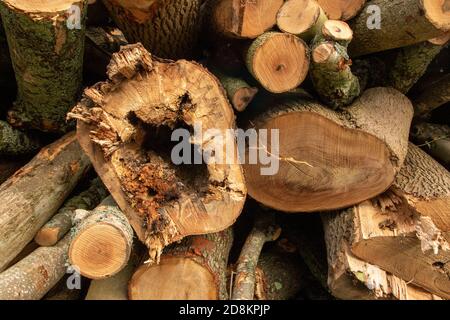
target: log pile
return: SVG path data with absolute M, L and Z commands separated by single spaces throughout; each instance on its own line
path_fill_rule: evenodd
M 450 74 L 449 66 L 450 8 L 448 1 L 434 0 L 138 0 L 60 0 L 56 1 L 2 0 L 0 10 L 0 299 L 167 300 L 268 300 L 341 299 L 450 300 Z

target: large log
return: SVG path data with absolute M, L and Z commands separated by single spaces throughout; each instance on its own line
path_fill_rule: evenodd
M 276 32 L 268 32 L 263 34 L 253 41 L 246 53 L 246 61 L 247 69 L 262 86 L 267 90 L 274 93 L 282 93 L 296 88 L 304 81 L 308 73 L 310 61 L 309 49 L 305 42 L 299 38 L 291 34 Z
M 0 186 L 0 271 L 31 241 L 38 230 L 60 207 L 80 179 L 90 167 L 89 159 L 82 151 L 77 141 L 74 133 L 70 133 L 54 143 L 43 149 L 26 165 Z
M 394 275 L 443 298 L 449 299 L 450 295 L 450 280 L 448 276 L 449 271 L 450 251 L 449 241 L 450 237 L 450 173 L 417 147 L 410 144 L 407 157 L 404 166 L 398 175 L 394 184 L 388 192 L 371 201 L 366 201 L 354 207 L 348 209 L 336 215 L 328 222 L 329 234 L 328 244 L 335 247 L 343 235 L 348 240 L 348 247 L 352 254 L 364 261 L 376 265 Z
M 128 263 L 130 257 L 133 241 L 133 231 L 127 219 L 110 195 L 78 225 L 69 249 L 69 260 L 71 264 L 77 266 L 81 274 L 86 277 L 92 279 L 103 279 L 114 275 L 121 271 Z
M 65 115 L 78 99 L 82 78 L 85 20 L 87 8 L 87 0 L 63 0 L 55 2 L 46 2 L 34 0 L 6 0 L 1 2 L 0 9 L 6 33 L 18 87 L 18 96 L 13 108 L 9 111 L 8 120 L 12 125 L 19 127 L 29 127 L 45 131 L 64 131 L 68 128 L 65 119 Z
M 233 240 L 233 235 L 231 227 L 221 232 L 199 236 L 193 236 L 183 239 L 181 243 L 175 244 L 168 248 L 162 256 L 159 264 L 153 265 L 144 264 L 137 269 L 129 284 L 129 299 L 134 300 L 227 300 L 228 296 L 226 280 L 228 259 Z
M 273 100 L 267 99 L 259 107 L 270 107 L 250 121 L 254 130 L 269 129 L 267 136 L 272 135 L 272 141 L 259 142 L 259 157 L 268 157 L 271 165 L 259 163 L 253 164 L 246 161 L 243 166 L 249 194 L 258 201 L 269 207 L 286 212 L 302 212 L 327 210 L 347 207 L 375 196 L 385 191 L 392 183 L 406 156 L 408 135 L 413 112 L 411 103 L 406 97 L 394 89 L 386 88 L 373 88 L 368 90 L 349 107 L 339 112 L 332 111 L 312 100 L 301 98 L 293 94 L 277 97 Z M 271 132 L 272 128 L 279 131 L 279 139 Z M 250 151 L 248 145 L 245 159 L 247 159 Z M 268 176 L 262 169 L 271 170 Z M 251 148 L 257 147 L 252 144 Z
M 76 210 L 80 209 L 83 210 L 91 210 L 99 204 L 101 200 L 107 196 L 107 192 L 99 178 L 96 178 L 91 181 L 89 188 L 74 196 L 65 202 L 64 204 L 58 211 L 37 233 L 34 238 L 35 242 L 42 246 L 51 246 L 56 244 L 77 222 L 77 217 Z
M 254 39 L 270 29 L 275 25 L 277 13 L 283 3 L 283 0 L 273 0 L 269 1 L 263 0 L 213 0 L 211 3 L 211 18 L 209 24 L 215 31 L 228 37 L 237 38 L 243 38 Z
M 406 46 L 418 43 L 440 36 L 445 32 L 450 30 L 450 12 L 448 9 L 447 1 L 425 0 L 373 0 L 366 3 L 360 14 L 349 24 L 354 33 L 354 39 L 349 47 L 349 52 L 351 57 L 355 57 Z M 377 28 L 376 21 L 378 17 L 380 20 L 380 28 Z M 377 10 L 369 10 L 372 8 L 380 8 L 379 16 Z
M 203 1 L 198 0 L 104 0 L 103 1 L 111 16 L 118 26 L 124 33 L 128 41 L 131 43 L 141 42 L 151 53 L 159 57 L 164 58 L 176 59 L 183 58 L 191 58 L 194 54 L 200 33 L 201 21 L 200 9 Z
M 97 172 L 129 220 L 139 238 L 150 250 L 150 259 L 157 261 L 162 249 L 167 245 L 189 235 L 217 232 L 232 225 L 241 212 L 246 195 L 246 190 L 241 167 L 238 161 L 234 136 L 226 133 L 234 127 L 234 114 L 217 79 L 200 65 L 182 60 L 175 62 L 162 62 L 153 58 L 140 44 L 123 47 L 120 53 L 114 54 L 108 70 L 110 80 L 85 90 L 85 98 L 69 116 L 79 118 L 77 132 L 80 143 L 91 159 Z M 171 155 L 170 144 L 170 131 L 187 127 L 205 131 L 213 127 L 224 140 L 212 139 L 206 134 L 195 134 L 191 142 L 183 141 L 189 150 L 184 155 L 183 166 L 177 166 L 169 159 L 173 156 L 179 160 L 180 154 Z M 199 154 L 201 163 L 202 152 L 209 157 L 206 165 L 191 164 L 191 143 L 194 148 L 194 159 Z M 189 136 L 189 130 L 182 133 Z

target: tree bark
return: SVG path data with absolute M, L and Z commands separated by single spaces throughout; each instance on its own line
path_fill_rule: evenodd
M 412 132 L 412 136 L 415 141 L 428 153 L 432 156 L 443 165 L 450 169 L 450 127 L 445 125 L 441 125 L 428 123 L 421 123 L 414 126 Z
M 386 50 L 407 46 L 425 41 L 439 36 L 443 33 L 450 30 L 450 24 L 444 1 L 438 3 L 433 0 L 372 0 L 365 5 L 361 12 L 350 24 L 350 26 L 354 33 L 354 38 L 349 47 L 349 52 L 351 57 L 356 57 Z M 375 24 L 377 16 L 380 17 L 380 30 Z M 379 16 L 377 11 L 373 12 L 372 8 L 380 8 Z
M 327 19 L 327 17 L 322 9 L 315 0 L 288 0 L 282 6 L 277 15 L 277 26 L 281 31 L 293 34 L 298 36 L 308 43 L 309 43 L 320 30 L 323 24 Z
M 235 126 L 233 111 L 218 80 L 200 65 L 182 60 L 175 62 L 162 62 L 154 58 L 139 44 L 124 47 L 120 53 L 114 55 L 108 71 L 110 80 L 86 90 L 84 101 L 79 104 L 70 115 L 79 119 L 77 132 L 80 143 L 91 159 L 98 173 L 120 207 L 129 219 L 139 238 L 150 250 L 150 259 L 156 261 L 165 246 L 188 235 L 217 232 L 233 224 L 241 212 L 246 195 L 246 190 L 241 167 L 238 161 L 234 136 L 226 133 Z M 194 128 L 197 132 L 187 145 L 193 144 L 196 157 L 202 153 L 210 156 L 207 165 L 193 165 L 190 156 L 186 161 L 186 154 L 191 154 L 191 150 L 183 152 L 183 166 L 175 166 L 171 160 L 173 151 L 168 144 L 170 132 L 180 126 Z M 204 131 L 211 128 L 218 129 L 223 140 L 211 139 L 205 134 L 197 134 L 200 129 Z M 177 160 L 181 154 L 175 154 Z
M 332 246 L 336 246 L 342 236 L 346 236 L 348 249 L 358 258 L 368 263 L 376 265 L 397 277 L 422 288 L 436 295 L 446 299 L 450 297 L 449 259 L 450 201 L 450 173 L 432 159 L 417 147 L 410 144 L 405 164 L 388 192 L 371 201 L 367 201 L 340 213 L 330 219 L 330 230 L 328 243 Z M 375 276 L 374 283 L 380 283 Z
M 69 250 L 69 260 L 71 264 L 77 266 L 81 274 L 86 277 L 92 279 L 103 279 L 114 275 L 121 271 L 128 263 L 130 257 L 133 241 L 133 231 L 126 217 L 120 210 L 110 195 L 92 212 L 79 225 L 71 243 Z
M 32 239 L 41 226 L 55 213 L 85 173 L 91 167 L 88 157 L 84 155 L 73 133 L 71 133 L 45 148 L 26 165 L 0 186 L 0 271 L 4 268 Z
M 57 132 L 66 131 L 68 127 L 64 117 L 77 100 L 81 88 L 84 43 L 85 19 L 87 7 L 87 0 L 70 0 L 60 1 L 54 5 L 38 1 L 20 0 L 4 0 L 0 6 L 0 10 L 6 33 L 17 82 L 18 90 L 17 100 L 8 115 L 8 120 L 14 127 L 27 127 L 49 132 Z
M 108 194 L 103 184 L 99 178 L 96 178 L 91 181 L 89 188 L 83 191 L 77 195 L 67 200 L 54 216 L 39 230 L 34 238 L 35 242 L 42 246 L 53 246 L 77 223 L 76 218 L 77 220 L 76 209 L 89 210 L 94 209 Z
M 261 0 L 213 0 L 211 3 L 211 20 L 210 24 L 215 31 L 227 37 L 245 39 L 252 39 L 256 38 L 273 27 L 276 23 L 276 17 L 279 10 L 283 3 L 283 0 L 273 0 L 269 1 Z
M 279 237 L 281 230 L 275 223 L 275 219 L 274 215 L 267 213 L 261 213 L 256 217 L 254 226 L 247 238 L 241 251 L 236 267 L 236 274 L 234 280 L 233 290 L 231 300 L 253 300 L 255 293 L 256 270 L 259 258 L 264 245 L 267 242 L 274 241 Z
M 321 99 L 328 105 L 334 108 L 339 108 L 350 104 L 359 96 L 361 92 L 358 78 L 353 74 L 350 67 L 351 61 L 347 53 L 347 47 L 352 37 L 352 31 L 345 22 L 334 20 L 329 20 L 325 22 L 313 41 L 312 48 L 312 61 L 310 74 L 314 87 Z
M 362 10 L 366 0 L 317 0 L 317 1 L 321 7 L 325 12 L 329 19 L 347 21 L 354 17 Z
M 181 243 L 170 246 L 161 257 L 160 263 L 156 265 L 143 264 L 134 274 L 129 284 L 129 299 L 135 300 L 228 300 L 226 280 L 228 258 L 233 240 L 232 230 L 229 228 L 223 231 L 211 234 L 187 237 Z
M 270 167 L 266 164 L 252 164 L 247 161 L 250 151 L 248 145 L 243 163 L 244 170 L 249 196 L 271 208 L 288 212 L 311 212 L 344 208 L 375 196 L 385 191 L 394 180 L 395 175 L 402 165 L 407 152 L 407 144 L 412 114 L 412 105 L 406 97 L 394 89 L 386 88 L 374 88 L 368 90 L 349 107 L 339 112 L 332 111 L 313 101 L 298 97 L 294 94 L 276 97 L 274 101 L 265 99 L 266 105 L 259 105 L 257 109 L 266 110 L 251 120 L 251 127 L 256 130 L 267 129 L 278 129 L 279 136 L 278 140 L 273 134 L 271 140 L 257 146 L 261 150 L 258 156 L 270 158 Z M 264 175 L 262 169 L 270 169 L 271 175 Z
M 183 58 L 192 58 L 200 35 L 201 20 L 200 9 L 202 2 L 201 0 L 146 0 L 138 2 L 134 0 L 103 0 L 112 18 L 123 32 L 130 43 L 141 42 L 145 48 L 155 55 L 162 58 L 178 59 Z
M 291 34 L 276 32 L 268 32 L 263 34 L 253 41 L 246 53 L 246 64 L 249 71 L 260 84 L 269 92 L 278 93 L 286 92 L 299 86 L 305 79 L 308 73 L 310 61 L 309 49 L 304 41 Z
M 450 101 L 450 74 L 446 74 L 435 81 L 431 82 L 417 97 L 413 99 L 413 102 L 415 110 L 415 116 L 419 118 L 425 116 L 434 110 L 441 106 Z
M 41 143 L 38 138 L 17 129 L 15 129 L 8 124 L 7 122 L 0 120 L 0 156 L 12 156 L 29 155 L 34 153 L 41 147 Z

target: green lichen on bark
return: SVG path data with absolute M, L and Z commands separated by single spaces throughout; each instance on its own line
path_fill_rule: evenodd
M 37 138 L 32 136 L 12 127 L 6 122 L 0 120 L 0 155 L 5 156 L 14 156 L 31 154 L 37 151 L 41 146 L 41 144 Z
M 13 7 L 2 1 L 0 5 L 0 10 L 5 29 L 16 78 L 18 89 L 17 99 L 9 113 L 9 122 L 13 125 L 19 127 L 28 127 L 48 132 L 62 132 L 68 129 L 65 119 L 67 112 L 77 101 L 81 86 L 84 45 L 85 21 L 87 6 L 86 0 L 78 1 L 74 0 L 73 5 L 77 5 L 80 9 L 80 27 L 70 28 L 70 5 L 66 11 L 49 13 L 28 13 Z

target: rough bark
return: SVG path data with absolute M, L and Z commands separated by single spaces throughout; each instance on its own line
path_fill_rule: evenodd
M 70 115 L 78 119 L 78 136 L 80 143 L 91 159 L 97 172 L 131 223 L 138 237 L 150 250 L 150 259 L 157 261 L 162 249 L 167 245 L 189 235 L 217 232 L 232 225 L 241 212 L 246 195 L 242 169 L 238 161 L 234 136 L 226 133 L 234 127 L 234 113 L 218 80 L 200 65 L 182 60 L 175 62 L 162 62 L 153 58 L 140 44 L 123 47 L 120 53 L 114 55 L 108 70 L 110 80 L 85 90 L 85 98 Z M 198 129 L 189 143 L 195 148 L 195 156 L 210 155 L 207 165 L 190 165 L 192 159 L 187 159 L 184 151 L 184 166 L 175 166 L 170 159 L 172 153 L 168 144 L 170 132 L 180 126 Z M 210 128 L 218 129 L 223 140 L 218 141 L 205 134 L 198 134 L 199 129 L 205 131 Z
M 312 46 L 312 59 L 310 75 L 315 89 L 323 101 L 328 105 L 334 108 L 339 108 L 347 105 L 353 102 L 361 93 L 359 81 L 350 68 L 351 60 L 347 53 L 347 47 L 352 37 L 352 31 L 345 22 L 334 20 L 329 20 L 325 22 L 313 41 Z
M 256 270 L 259 258 L 264 245 L 267 242 L 274 241 L 279 237 L 281 230 L 275 223 L 275 218 L 273 214 L 261 212 L 255 219 L 255 224 L 247 238 L 241 251 L 236 267 L 236 274 L 234 280 L 234 284 L 231 299 L 234 300 L 253 300 L 255 293 Z
M 89 158 L 83 154 L 74 134 L 70 133 L 54 143 L 43 149 L 26 165 L 0 186 L 0 271 L 31 241 L 38 230 L 60 207 L 64 201 L 90 166 Z
M 445 1 L 425 0 L 372 0 L 366 4 L 359 15 L 351 21 L 350 26 L 354 33 L 354 38 L 349 47 L 349 52 L 351 57 L 355 57 L 396 48 L 403 47 L 422 42 L 439 36 L 443 33 L 450 30 L 449 14 L 446 7 Z M 377 15 L 372 8 L 379 8 L 381 21 L 380 29 L 376 28 L 376 21 Z M 372 25 L 373 23 L 374 27 L 369 28 L 368 25 Z
M 0 120 L 0 156 L 12 156 L 27 155 L 35 153 L 41 146 L 39 139 L 30 134 L 24 132 L 14 128 L 10 126 L 7 122 Z
M 246 53 L 246 61 L 247 69 L 262 86 L 270 92 L 277 93 L 287 92 L 299 86 L 305 79 L 308 73 L 310 61 L 309 49 L 305 42 L 299 38 L 291 34 L 276 32 L 268 32 L 263 34 L 253 41 Z
M 78 99 L 81 87 L 84 43 L 85 20 L 87 5 L 86 0 L 67 0 L 52 4 L 34 0 L 6 0 L 1 2 L 0 9 L 6 33 L 17 82 L 18 90 L 17 100 L 8 114 L 8 121 L 15 127 L 28 127 L 48 132 L 59 132 L 68 130 L 65 115 Z
M 217 32 L 231 38 L 241 38 L 254 39 L 270 29 L 275 25 L 277 13 L 283 3 L 283 0 L 273 0 L 269 1 L 261 0 L 213 0 L 211 3 L 211 17 L 210 26 Z
M 366 0 L 316 0 L 325 12 L 329 19 L 347 21 L 354 17 L 362 10 Z
M 137 269 L 129 284 L 129 299 L 134 300 L 219 300 L 228 300 L 228 295 L 226 281 L 228 258 L 233 240 L 232 230 L 229 228 L 221 232 L 198 236 L 187 237 L 179 243 L 167 248 L 162 256 L 159 264 L 153 265 L 144 264 Z
M 443 165 L 450 169 L 450 127 L 445 125 L 441 125 L 428 123 L 421 123 L 414 126 L 412 132 L 412 137 L 416 143 Z
M 388 192 L 371 201 L 367 201 L 333 216 L 328 222 L 328 237 L 327 244 L 336 252 L 340 252 L 336 247 L 345 239 L 347 249 L 360 260 L 373 264 L 397 277 L 422 288 L 436 295 L 446 299 L 450 298 L 449 258 L 450 184 L 450 173 L 432 159 L 417 147 L 410 144 L 407 158 L 392 187 Z M 378 287 L 380 281 L 375 274 L 372 281 Z M 336 269 L 332 271 L 338 275 L 340 271 Z M 341 263 L 337 261 L 335 265 Z
M 424 117 L 432 111 L 450 101 L 450 74 L 446 74 L 435 81 L 430 82 L 428 86 L 424 88 L 422 92 L 418 96 L 413 99 L 413 101 L 415 112 L 415 117 Z
M 92 279 L 103 279 L 114 275 L 121 271 L 128 263 L 130 257 L 133 241 L 133 231 L 126 217 L 121 211 L 110 195 L 92 212 L 79 225 L 74 236 L 69 249 L 69 260 L 72 265 L 76 265 L 83 276 Z
M 327 17 L 322 9 L 315 0 L 288 0 L 282 6 L 277 15 L 277 26 L 281 31 L 293 34 L 298 36 L 308 43 L 312 40 L 315 35 L 319 32 L 323 24 L 327 19 Z
M 375 196 L 385 191 L 394 180 L 395 174 L 400 170 L 407 152 L 407 143 L 413 110 L 410 102 L 402 93 L 390 88 L 373 88 L 368 90 L 349 107 L 337 113 L 313 101 L 291 94 L 275 97 L 274 101 L 267 99 L 257 108 L 267 110 L 249 121 L 255 130 L 266 129 L 279 129 L 279 139 L 274 141 L 276 137 L 272 136 L 271 140 L 258 145 L 260 157 L 270 158 L 270 167 L 266 164 L 252 164 L 247 161 L 250 151 L 248 145 L 244 160 L 244 171 L 249 194 L 258 201 L 269 207 L 286 212 L 309 212 L 344 208 Z M 262 169 L 271 170 L 272 175 L 264 175 Z M 279 145 L 279 149 L 273 146 Z
M 201 21 L 200 8 L 203 1 L 199 0 L 145 0 L 141 1 L 129 0 L 102 0 L 111 16 L 118 26 L 124 33 L 128 41 L 131 43 L 141 42 L 151 53 L 159 57 L 172 59 L 189 58 L 193 56 L 200 33 Z
M 77 220 L 76 209 L 87 210 L 92 210 L 108 195 L 106 190 L 99 178 L 96 178 L 91 181 L 89 188 L 66 201 L 62 207 L 58 211 L 37 233 L 34 238 L 35 242 L 42 246 L 50 246 L 54 245 L 77 223 L 76 218 Z

